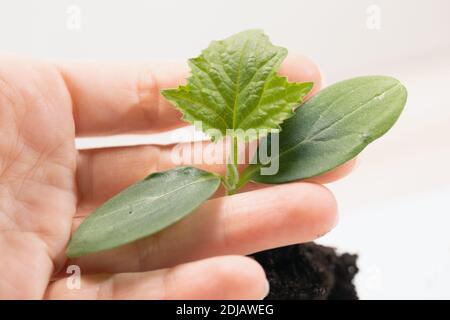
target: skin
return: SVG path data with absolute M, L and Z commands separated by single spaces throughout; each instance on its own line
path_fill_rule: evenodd
M 183 82 L 187 74 L 187 66 L 170 63 L 134 65 L 71 63 L 53 63 L 2 56 L 0 60 L 0 254 L 0 299 L 201 299 L 261 299 L 268 293 L 268 287 L 264 272 L 256 262 L 242 255 L 280 246 L 313 240 L 329 231 L 337 222 L 337 204 L 331 192 L 320 184 L 337 180 L 348 173 L 354 165 L 352 161 L 322 176 L 306 181 L 274 186 L 249 185 L 238 194 L 225 198 L 219 193 L 184 220 L 153 236 L 122 247 L 68 261 L 64 252 L 72 233 L 83 219 L 108 198 L 152 172 L 173 167 L 169 157 L 172 146 L 144 146 L 83 150 L 77 151 L 74 144 L 75 137 L 129 133 L 157 132 L 182 126 L 180 115 L 159 93 L 160 88 L 174 87 Z M 288 58 L 279 71 L 293 81 L 314 81 L 314 93 L 320 88 L 320 74 L 317 67 L 307 58 L 297 55 Z M 69 290 L 66 285 L 66 267 L 73 264 L 79 265 L 82 274 L 80 290 Z M 205 169 L 223 172 L 223 166 L 201 166 Z

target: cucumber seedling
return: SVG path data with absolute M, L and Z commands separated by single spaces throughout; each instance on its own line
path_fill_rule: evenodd
M 287 54 L 287 49 L 273 45 L 261 30 L 247 30 L 220 41 L 214 41 L 197 57 L 189 60 L 191 74 L 186 84 L 177 88 L 162 90 L 162 95 L 183 113 L 183 120 L 193 123 L 201 123 L 201 128 L 215 141 L 222 139 L 229 140 L 231 153 L 227 163 L 227 173 L 224 177 L 192 167 L 179 167 L 163 172 L 154 173 L 111 198 L 86 218 L 73 235 L 66 252 L 68 257 L 76 257 L 113 248 L 154 234 L 173 224 L 192 212 L 214 194 L 222 182 L 228 194 L 232 194 L 250 181 L 271 184 L 278 184 L 311 177 L 324 173 L 350 160 L 363 150 L 367 145 L 387 132 L 397 120 L 405 105 L 407 96 L 406 89 L 398 80 L 385 76 L 365 76 L 339 82 L 320 91 L 310 99 L 303 103 L 303 99 L 313 87 L 313 83 L 294 83 L 276 73 Z M 240 174 L 238 170 L 238 145 L 250 143 L 252 139 L 259 139 L 259 145 L 251 164 Z M 269 157 L 260 157 L 262 148 L 274 150 Z M 243 135 L 237 133 L 251 131 L 268 133 L 261 135 Z M 276 162 L 275 170 L 268 170 Z

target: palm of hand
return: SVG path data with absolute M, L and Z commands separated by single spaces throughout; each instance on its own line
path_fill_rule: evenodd
M 72 222 L 77 207 L 76 166 L 77 152 L 74 145 L 75 131 L 71 99 L 63 80 L 57 69 L 46 65 L 29 65 L 18 67 L 18 63 L 7 66 L 3 63 L 0 78 L 0 126 L 1 130 L 0 153 L 0 253 L 9 260 L 1 265 L 0 288 L 0 295 L 8 291 L 8 295 L 36 298 L 42 297 L 47 287 L 54 270 L 62 267 L 64 262 L 64 250 L 69 239 Z

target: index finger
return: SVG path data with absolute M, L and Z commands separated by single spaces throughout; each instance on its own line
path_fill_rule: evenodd
M 181 113 L 159 94 L 162 88 L 172 88 L 184 83 L 189 73 L 187 65 L 183 63 L 165 62 L 158 63 L 136 64 L 61 63 L 58 67 L 72 97 L 75 126 L 77 136 L 88 136 L 121 134 L 145 132 L 150 133 L 173 129 L 188 124 L 181 120 Z M 285 60 L 279 72 L 288 77 L 290 81 L 303 82 L 310 81 L 314 82 L 313 92 L 320 88 L 320 74 L 316 65 L 306 57 L 299 55 L 291 55 Z

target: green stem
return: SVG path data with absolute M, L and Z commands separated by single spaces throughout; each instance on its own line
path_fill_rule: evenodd
M 260 165 L 259 165 L 251 164 L 253 165 L 249 165 L 240 177 L 234 189 L 233 188 L 233 193 L 237 192 L 237 191 L 250 181 L 254 173 L 258 171 L 260 169 Z
M 232 154 L 230 158 L 231 163 L 227 164 L 227 174 L 224 180 L 224 184 L 228 195 L 234 194 L 236 185 L 239 179 L 239 173 L 237 168 L 238 164 L 238 139 L 234 134 L 231 138 L 231 146 Z

